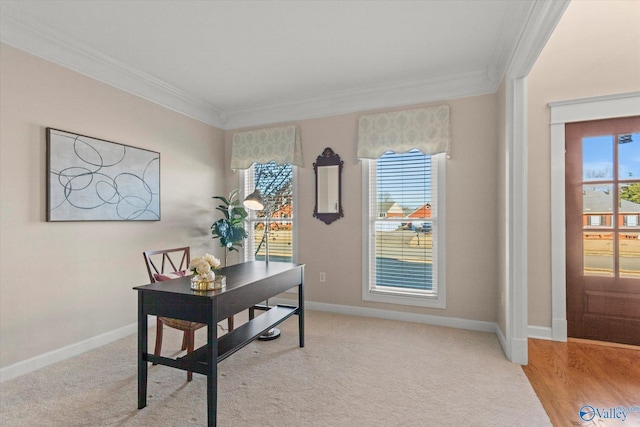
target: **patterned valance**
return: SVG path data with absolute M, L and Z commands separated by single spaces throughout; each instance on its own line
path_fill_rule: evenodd
M 359 120 L 359 125 L 357 149 L 357 158 L 363 158 L 376 159 L 387 151 L 392 151 L 398 153 L 403 153 L 413 149 L 418 149 L 424 154 L 450 153 L 450 126 L 449 105 L 440 106 L 361 116 Z
M 289 163 L 298 166 L 303 166 L 301 147 L 300 129 L 297 125 L 284 126 L 236 133 L 233 135 L 231 169 L 248 169 L 254 162 L 261 163 L 266 163 L 273 161 L 279 164 L 285 164 Z

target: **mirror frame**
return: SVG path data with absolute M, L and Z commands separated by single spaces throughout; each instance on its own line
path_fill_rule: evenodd
M 335 154 L 331 148 L 327 147 L 320 156 L 318 156 L 316 161 L 313 165 L 315 176 L 315 206 L 313 216 L 324 222 L 327 225 L 344 216 L 341 199 L 342 191 L 342 175 L 343 161 L 341 160 L 339 155 Z M 322 167 L 324 166 L 338 166 L 338 212 L 334 213 L 318 213 L 318 167 Z

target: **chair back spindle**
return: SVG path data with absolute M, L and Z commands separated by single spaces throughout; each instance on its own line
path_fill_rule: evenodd
M 156 283 L 156 274 L 162 274 L 186 271 L 190 263 L 190 247 L 181 247 L 172 249 L 148 251 L 143 252 L 148 273 L 151 283 Z M 161 268 L 157 268 L 159 264 Z

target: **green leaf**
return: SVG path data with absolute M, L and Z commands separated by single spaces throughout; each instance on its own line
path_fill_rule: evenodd
M 211 231 L 214 239 L 219 239 L 221 246 L 230 250 L 238 250 L 235 246 L 241 246 L 243 241 L 248 235 L 244 227 L 245 226 L 244 219 L 248 217 L 248 213 L 237 198 L 239 190 L 235 189 L 230 194 L 228 199 L 222 196 L 214 196 L 213 198 L 221 201 L 223 203 L 216 207 L 216 210 L 221 211 L 225 217 L 213 223 L 211 227 Z
M 212 198 L 221 200 L 225 205 L 229 205 L 230 203 L 225 197 L 221 196 L 213 196 Z

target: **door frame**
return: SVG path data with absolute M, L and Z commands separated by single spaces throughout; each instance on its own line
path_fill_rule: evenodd
M 528 272 L 527 237 L 527 164 L 527 82 L 526 78 L 569 4 L 570 0 L 558 0 L 552 2 L 537 0 L 528 6 L 522 2 L 519 7 L 528 8 L 529 18 L 508 64 L 504 79 L 505 94 L 504 98 L 505 120 L 502 130 L 504 139 L 504 199 L 505 221 L 501 252 L 504 256 L 505 265 L 501 272 L 504 285 L 501 291 L 499 319 L 497 329 L 498 338 L 506 356 L 510 361 L 523 365 L 528 364 L 528 320 L 527 277 Z
M 565 180 L 565 123 L 608 119 L 640 115 L 640 92 L 627 93 L 554 102 L 548 104 L 551 110 L 550 130 L 551 202 L 551 255 L 552 315 L 551 338 L 556 341 L 567 341 L 566 280 L 566 241 Z

